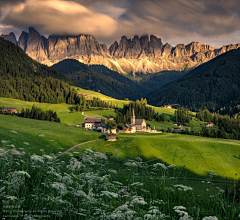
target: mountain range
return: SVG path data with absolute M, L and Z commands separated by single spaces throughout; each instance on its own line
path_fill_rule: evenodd
M 199 66 L 180 78 L 158 89 L 156 89 L 149 93 L 146 97 L 149 103 L 158 106 L 169 104 L 178 104 L 195 111 L 206 108 L 213 111 L 219 110 L 222 111 L 222 108 L 239 106 L 240 100 L 240 48 L 238 49 L 229 51 L 215 58 L 210 61 Z
M 115 41 L 108 49 L 106 44 L 100 44 L 93 36 L 80 34 L 76 36 L 68 36 L 52 34 L 47 38 L 39 34 L 34 28 L 30 27 L 29 29 L 29 33 L 23 31 L 17 42 L 15 35 L 12 32 L 8 35 L 0 35 L 5 39 L 10 41 L 22 48 L 30 57 L 39 62 L 46 65 L 51 66 L 65 59 L 75 59 L 85 64 L 98 64 L 103 65 L 113 70 L 123 74 L 150 73 L 156 73 L 165 70 L 175 70 L 179 71 L 193 68 L 214 58 L 230 50 L 240 48 L 240 43 L 223 46 L 217 50 L 208 45 L 201 44 L 198 42 L 193 42 L 187 45 L 179 44 L 174 47 L 167 43 L 163 44 L 160 38 L 153 35 L 149 36 L 134 36 L 131 40 L 123 36 L 119 42 Z

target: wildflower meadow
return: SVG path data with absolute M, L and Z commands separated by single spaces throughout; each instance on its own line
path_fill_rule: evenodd
M 142 219 L 151 220 L 163 219 L 178 220 L 192 220 L 196 219 L 207 220 L 235 220 L 240 219 L 239 188 L 237 181 L 230 187 L 224 183 L 218 185 L 213 181 L 216 175 L 209 170 L 209 176 L 196 187 L 188 185 L 188 180 L 178 178 L 183 169 L 156 161 L 150 164 L 144 163 L 140 157 L 125 161 L 111 160 L 105 154 L 89 149 L 80 150 L 66 156 L 48 155 L 42 150 L 40 155 L 28 154 L 26 149 L 9 148 L 0 148 L 0 167 L 1 171 L 0 190 L 0 215 L 2 219 L 86 219 L 90 220 L 97 219 L 107 220 L 130 219 L 138 220 Z

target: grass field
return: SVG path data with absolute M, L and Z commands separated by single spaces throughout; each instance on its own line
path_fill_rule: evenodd
M 12 116 L 0 115 L 0 143 L 1 147 L 13 145 L 18 149 L 20 148 L 24 148 L 24 151 L 31 153 L 39 153 L 42 148 L 46 153 L 64 151 L 72 147 L 77 144 L 91 140 L 98 139 L 101 135 L 101 133 L 97 133 L 93 131 L 86 132 L 83 128 L 74 127 L 63 124 L 58 123 L 41 121 L 37 120 L 23 118 Z
M 130 158 L 134 158 L 138 156 L 142 157 L 146 161 L 156 158 L 160 158 L 164 162 L 181 166 L 185 165 L 192 175 L 206 176 L 209 170 L 211 170 L 221 176 L 234 178 L 235 174 L 240 172 L 240 160 L 239 156 L 240 148 L 240 141 L 236 140 L 229 140 L 208 138 L 184 135 L 176 134 L 146 134 L 142 133 L 136 134 L 125 134 L 123 133 L 118 135 L 118 141 L 113 143 L 101 140 L 81 146 L 81 148 L 90 148 L 95 149 L 103 153 L 110 152 L 116 153 L 116 149 L 118 149 L 118 154 L 113 156 L 123 159 Z M 53 152 L 56 153 L 60 151 L 62 152 L 77 144 L 91 140 L 98 139 L 102 133 L 91 131 L 86 131 L 82 128 L 72 127 L 65 124 L 54 123 L 22 118 L 11 116 L 0 115 L 0 137 L 1 141 L 0 146 L 4 148 L 13 144 L 17 149 L 24 148 L 24 151 L 31 153 L 37 153 L 42 149 L 47 153 Z M 77 149 L 72 151 L 78 151 Z
M 122 100 L 118 100 L 114 98 L 101 94 L 101 93 L 90 90 L 86 90 L 78 87 L 75 87 L 79 93 L 90 94 L 92 99 L 92 97 L 94 97 L 99 98 L 104 101 L 109 102 L 111 102 L 118 106 L 120 108 L 122 108 L 124 104 L 128 104 L 129 102 L 130 101 Z
M 156 158 L 160 158 L 161 161 L 180 166 L 185 166 L 189 171 L 189 175 L 197 176 L 206 176 L 209 170 L 225 178 L 225 177 L 234 178 L 236 173 L 240 174 L 240 141 L 236 140 L 229 140 L 209 138 L 200 137 L 185 135 L 161 133 L 163 134 L 122 134 L 118 135 L 119 141 L 111 143 L 107 142 L 100 142 L 96 147 L 95 143 L 91 143 L 84 145 L 84 147 L 95 149 L 104 153 L 108 151 L 114 152 L 118 149 L 117 157 L 122 158 L 134 158 L 138 156 L 142 158 L 146 161 Z
M 154 129 L 154 126 L 156 130 L 160 130 L 170 128 L 177 127 L 179 127 L 175 125 L 174 126 L 172 122 L 160 122 L 146 121 L 146 123 L 150 125 L 151 129 Z
M 92 117 L 107 118 L 116 118 L 116 114 L 115 110 L 95 110 L 93 111 L 85 111 L 84 114 L 85 115 Z

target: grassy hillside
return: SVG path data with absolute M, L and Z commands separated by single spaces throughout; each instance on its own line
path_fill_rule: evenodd
M 66 150 L 71 147 L 77 144 L 91 140 L 97 139 L 102 135 L 93 131 L 85 132 L 84 128 L 80 128 L 69 126 L 65 124 L 61 124 L 52 122 L 48 122 L 30 119 L 16 117 L 14 116 L 0 115 L 0 143 L 1 147 L 11 147 L 12 143 L 16 149 L 24 148 L 22 150 L 26 152 L 39 154 L 41 148 L 48 154 L 52 152 L 57 153 L 57 152 Z
M 118 106 L 120 108 L 122 108 L 124 104 L 128 104 L 130 102 L 125 100 L 120 100 L 113 98 L 109 96 L 103 95 L 102 93 L 98 92 L 97 92 L 90 90 L 83 89 L 79 87 L 75 87 L 75 88 L 78 92 L 79 93 L 90 94 L 92 99 L 92 97 L 94 97 L 99 98 L 104 101 L 109 102 L 111 102 Z
M 156 158 L 160 158 L 160 161 L 165 162 L 165 161 L 169 164 L 173 164 L 177 166 L 183 166 L 185 165 L 189 172 L 187 176 L 207 176 L 209 170 L 217 174 L 222 177 L 234 178 L 236 173 L 239 173 L 240 160 L 239 156 L 240 148 L 240 141 L 219 139 L 208 138 L 184 135 L 163 133 L 161 134 L 122 134 L 118 135 L 118 141 L 112 143 L 104 142 L 100 142 L 97 146 L 93 143 L 84 145 L 84 147 L 96 149 L 98 151 L 103 152 L 110 151 L 114 153 L 118 148 L 118 154 L 113 157 L 126 158 L 134 158 L 138 156 L 146 160 L 150 160 Z
M 209 170 L 211 170 L 221 176 L 234 178 L 235 174 L 239 172 L 240 161 L 239 157 L 240 145 L 240 141 L 219 139 L 205 138 L 192 136 L 173 134 L 122 134 L 118 135 L 118 141 L 112 143 L 101 140 L 84 145 L 71 151 L 73 153 L 85 148 L 90 148 L 95 149 L 103 153 L 108 152 L 118 153 L 113 156 L 123 159 L 130 158 L 134 158 L 138 156 L 142 157 L 145 161 L 157 158 L 164 162 L 181 166 L 185 165 L 189 171 L 188 175 L 193 176 L 206 176 Z M 63 124 L 33 120 L 11 116 L 0 115 L 0 147 L 12 148 L 14 144 L 15 149 L 31 153 L 39 153 L 42 148 L 46 153 L 55 152 L 53 153 L 62 152 L 75 145 L 86 141 L 99 139 L 101 133 L 90 131 L 86 131 L 82 128 L 73 127 Z
M 197 110 L 206 107 L 212 110 L 229 105 L 233 101 L 238 100 L 239 104 L 240 84 L 240 49 L 236 49 L 225 53 L 215 58 L 210 61 L 199 66 L 182 77 L 175 81 L 164 86 L 149 93 L 146 97 L 149 102 L 154 105 L 159 106 L 166 104 L 179 104 L 192 110 Z

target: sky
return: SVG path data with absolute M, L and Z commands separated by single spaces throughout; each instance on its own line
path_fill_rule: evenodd
M 119 42 L 122 36 L 132 38 L 136 35 L 140 36 L 145 35 L 154 35 L 162 39 L 163 44 L 168 43 L 174 46 L 178 44 L 188 44 L 193 41 L 210 45 L 216 49 L 224 45 L 240 43 L 240 0 L 70 0 L 0 0 L 0 34 L 8 34 L 13 31 L 18 38 L 23 30 L 27 32 L 29 27 L 33 27 L 42 35 L 46 37 L 53 33 L 58 34 L 78 35 L 81 34 L 93 35 L 100 43 L 106 43 L 109 47 L 115 40 Z

